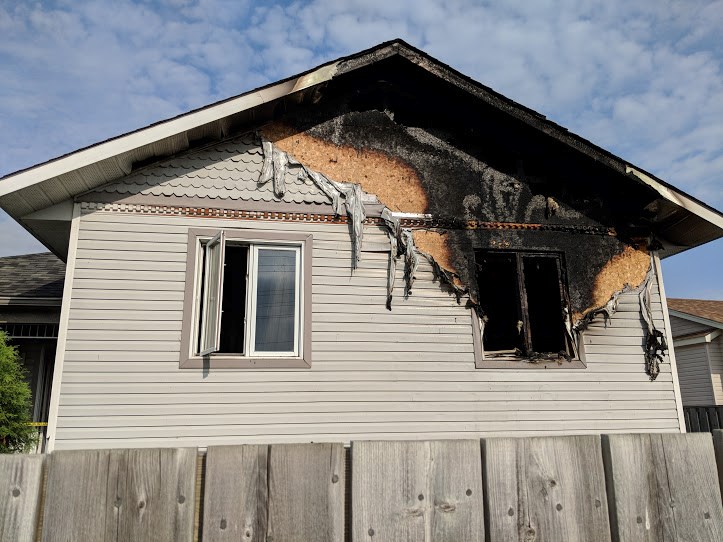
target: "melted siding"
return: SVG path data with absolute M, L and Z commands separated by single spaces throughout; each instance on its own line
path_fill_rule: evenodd
M 130 213 L 94 212 L 81 218 L 56 439 L 56 449 L 132 446 L 201 446 L 227 443 L 329 441 L 411 438 L 474 438 L 479 436 L 679 431 L 670 364 L 667 358 L 655 383 L 644 373 L 641 323 L 636 296 L 622 296 L 619 310 L 607 326 L 597 320 L 584 335 L 587 369 L 475 370 L 470 313 L 433 282 L 429 265 L 421 261 L 413 297 L 395 296 L 391 313 L 385 309 L 387 253 L 366 252 L 356 272 L 350 272 L 351 246 L 347 226 L 311 223 L 249 222 L 150 216 Z M 188 227 L 242 227 L 313 232 L 313 360 L 311 369 L 277 370 L 179 370 L 178 365 Z M 364 240 L 376 246 L 387 241 L 386 234 L 377 227 L 366 227 Z M 657 327 L 665 328 L 658 292 L 652 302 Z M 398 269 L 397 293 L 401 294 L 402 270 Z

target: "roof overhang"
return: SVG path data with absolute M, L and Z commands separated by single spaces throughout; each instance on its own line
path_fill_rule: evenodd
M 71 201 L 78 195 L 129 174 L 136 167 L 210 141 L 223 139 L 239 133 L 255 121 L 272 113 L 274 103 L 281 99 L 313 99 L 316 89 L 335 78 L 397 55 L 498 109 L 569 146 L 658 193 L 661 202 L 656 211 L 661 221 L 666 256 L 682 251 L 723 236 L 723 215 L 709 206 L 548 120 L 543 116 L 503 96 L 445 65 L 400 40 L 395 40 L 351 56 L 327 63 L 299 75 L 99 143 L 4 177 L 0 181 L 0 206 L 54 253 L 64 259 L 67 248 L 70 215 L 59 218 L 38 217 L 38 211 Z
M 669 315 L 673 316 L 718 329 L 723 329 L 723 323 L 713 320 L 690 314 L 683 312 L 677 310 L 669 309 Z

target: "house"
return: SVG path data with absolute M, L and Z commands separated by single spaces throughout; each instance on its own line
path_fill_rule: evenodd
M 691 299 L 671 299 L 668 306 L 682 399 L 683 405 L 687 407 L 703 406 L 707 407 L 723 405 L 723 301 Z
M 132 132 L 0 179 L 0 206 L 67 263 L 48 431 L 49 449 L 397 439 L 425 439 L 512 435 L 685 431 L 659 259 L 723 236 L 723 216 L 709 206 L 398 40 L 320 66 L 303 74 Z
M 44 435 L 47 422 L 62 299 L 65 265 L 53 253 L 42 253 L 0 258 L 0 328 L 17 348 L 22 362 L 27 372 L 27 378 L 32 394 L 33 407 L 32 418 L 40 434 Z M 43 437 L 39 442 L 41 450 L 44 443 Z

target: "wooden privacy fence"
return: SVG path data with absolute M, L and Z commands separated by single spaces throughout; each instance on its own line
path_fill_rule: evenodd
M 717 429 L 723 429 L 723 406 L 692 406 L 690 407 L 684 407 L 684 414 L 686 426 L 688 432 L 711 432 Z
M 202 456 L 194 448 L 60 451 L 49 455 L 0 456 L 0 540 L 117 541 L 290 541 L 443 542 L 521 541 L 723 541 L 723 511 L 715 453 L 723 462 L 723 431 L 712 434 L 640 434 L 435 441 L 353 441 L 349 457 L 341 444 L 252 445 L 212 447 Z

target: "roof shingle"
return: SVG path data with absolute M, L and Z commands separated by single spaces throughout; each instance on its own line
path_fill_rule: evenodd
M 50 252 L 6 257 L 0 258 L 0 297 L 51 298 L 62 298 L 64 282 L 65 264 Z
M 723 301 L 711 300 L 690 299 L 668 298 L 668 307 L 673 310 L 694 316 L 714 321 L 723 324 Z

